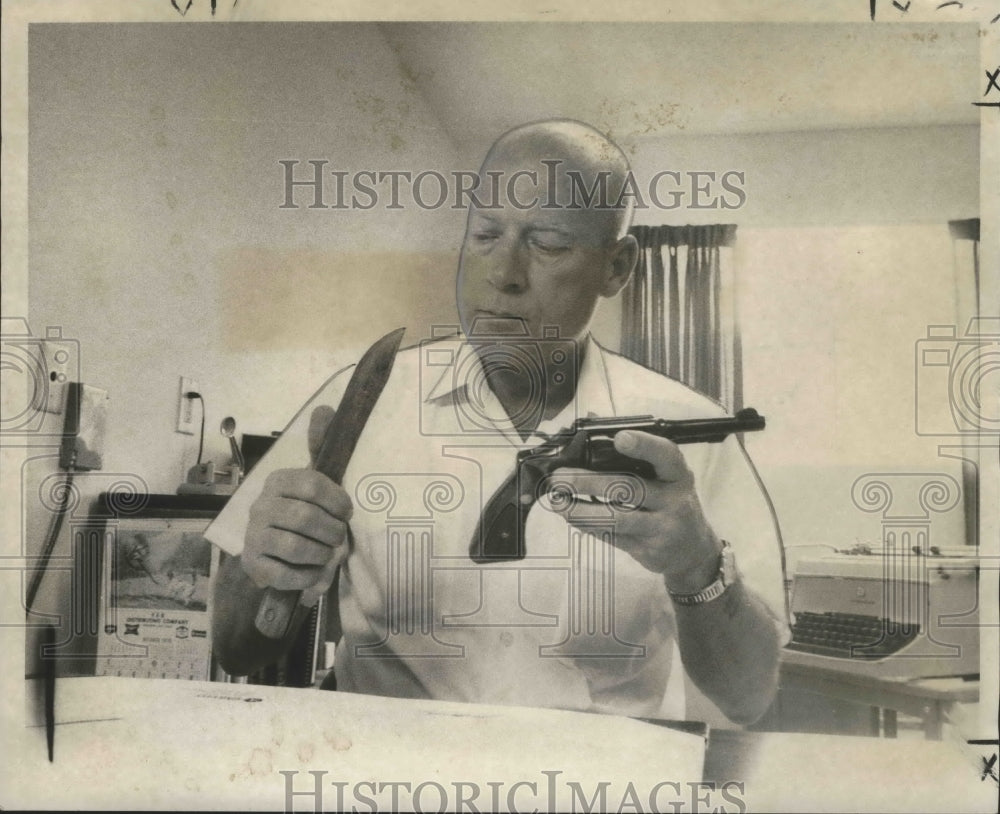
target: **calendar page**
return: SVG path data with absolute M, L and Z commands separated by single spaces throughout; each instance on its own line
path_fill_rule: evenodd
M 102 565 L 101 595 L 96 674 L 127 677 L 209 680 L 211 676 L 211 582 L 218 563 L 218 551 L 201 536 L 208 521 L 188 518 L 137 518 L 120 521 L 109 529 Z

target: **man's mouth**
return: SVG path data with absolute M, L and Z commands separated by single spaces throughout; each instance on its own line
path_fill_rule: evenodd
M 470 329 L 470 336 L 523 335 L 527 334 L 527 326 L 523 317 L 509 312 L 486 309 L 476 309 Z

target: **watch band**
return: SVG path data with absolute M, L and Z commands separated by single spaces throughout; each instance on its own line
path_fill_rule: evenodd
M 734 553 L 728 541 L 722 540 L 723 547 L 719 557 L 719 570 L 715 580 L 709 585 L 696 593 L 690 594 L 675 593 L 668 590 L 668 594 L 674 602 L 680 605 L 692 606 L 707 603 L 721 596 L 725 591 L 736 579 Z

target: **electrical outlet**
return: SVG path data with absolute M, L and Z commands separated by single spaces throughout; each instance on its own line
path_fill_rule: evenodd
M 195 435 L 199 406 L 195 403 L 200 399 L 188 398 L 185 394 L 191 392 L 200 392 L 198 383 L 192 378 L 181 376 L 179 382 L 179 392 L 177 427 L 176 432 L 191 435 Z
M 41 347 L 46 379 L 44 402 L 41 406 L 44 411 L 56 415 L 63 413 L 66 397 L 66 391 L 71 378 L 71 371 L 75 375 L 78 368 L 78 362 L 72 351 L 72 343 L 60 339 L 61 332 L 55 331 L 51 337 L 41 340 Z

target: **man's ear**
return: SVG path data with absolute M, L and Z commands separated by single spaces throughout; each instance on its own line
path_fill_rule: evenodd
M 632 234 L 627 234 L 618 240 L 612 250 L 612 255 L 610 259 L 610 273 L 601 292 L 604 297 L 615 297 L 627 283 L 630 278 L 637 263 L 639 250 L 636 238 Z

